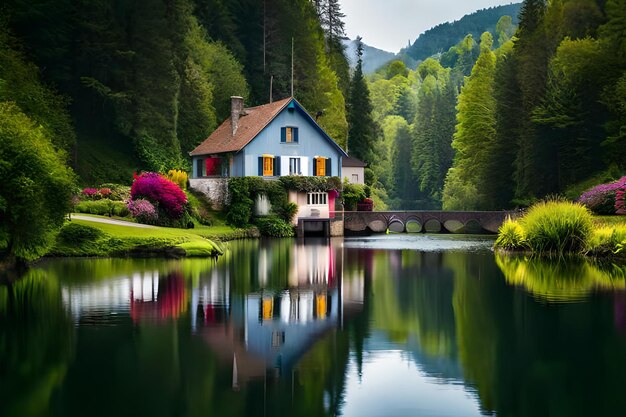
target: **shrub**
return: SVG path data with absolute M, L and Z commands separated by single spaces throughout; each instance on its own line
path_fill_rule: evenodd
M 616 191 L 615 206 L 615 214 L 622 215 L 626 215 L 626 187 L 624 188 Z
M 510 250 L 517 250 L 527 248 L 525 233 L 522 227 L 518 222 L 511 219 L 512 218 L 507 218 L 503 224 L 499 229 L 497 238 L 495 242 L 495 247 Z
M 345 210 L 351 211 L 356 210 L 357 204 L 361 201 L 366 198 L 365 189 L 363 185 L 346 183 L 344 184 L 342 196 L 344 202 L 344 206 Z
M 131 188 L 131 199 L 134 200 L 142 198 L 149 200 L 158 207 L 159 210 L 164 212 L 166 216 L 173 220 L 180 219 L 185 211 L 185 206 L 187 202 L 187 197 L 180 187 L 168 179 L 156 173 L 148 172 L 138 176 Z
M 524 230 L 527 244 L 533 252 L 562 254 L 566 253 L 581 252 L 585 250 L 592 232 L 592 217 L 588 210 L 582 205 L 573 203 L 553 201 L 548 201 L 535 204 L 530 208 L 525 216 L 520 220 L 520 224 Z
M 249 224 L 252 213 L 252 209 L 254 202 L 250 197 L 250 184 L 247 177 L 236 177 L 229 180 L 228 186 L 231 203 L 227 213 L 227 222 L 232 225 L 238 227 L 243 227 Z
M 239 202 L 240 203 L 235 203 L 230 206 L 227 212 L 226 219 L 229 224 L 238 227 L 244 227 L 248 225 L 252 214 L 251 205 Z
M 69 223 L 61 229 L 57 238 L 61 242 L 68 244 L 81 244 L 87 241 L 94 241 L 103 236 L 103 232 L 96 228 L 75 223 Z
M 81 195 L 85 198 L 88 199 L 95 199 L 99 198 L 98 189 L 94 188 L 85 188 L 81 191 Z
M 298 205 L 296 203 L 292 202 L 287 202 L 283 208 L 283 219 L 288 223 L 292 223 L 299 209 Z
M 174 170 L 174 169 L 168 171 L 166 176 L 170 180 L 179 186 L 182 190 L 186 190 L 187 188 L 188 175 L 185 171 L 181 170 Z
M 98 192 L 102 198 L 109 198 L 111 194 L 112 193 L 110 188 L 106 188 L 100 188 L 98 191 Z
M 128 201 L 130 198 L 130 188 L 129 186 L 111 183 L 106 183 L 101 185 L 101 189 L 106 189 L 110 190 L 110 194 L 107 198 L 114 201 Z
M 292 225 L 287 223 L 283 220 L 275 216 L 268 216 L 270 217 L 261 218 L 257 219 L 256 223 L 260 231 L 263 236 L 276 237 L 293 237 L 295 234 L 294 229 Z
M 616 209 L 616 195 L 618 190 L 622 189 L 626 189 L 626 175 L 617 181 L 611 183 L 598 185 L 587 191 L 579 197 L 578 201 L 595 213 L 600 214 L 614 214 Z
M 97 215 L 110 216 L 114 215 L 122 217 L 127 217 L 130 213 L 125 203 L 117 201 L 112 201 L 108 199 L 100 199 L 102 200 L 88 201 L 80 201 L 75 207 L 75 212 L 93 214 Z
M 140 223 L 153 224 L 158 220 L 158 214 L 156 209 L 154 205 L 149 201 L 145 199 L 137 199 L 133 200 L 129 200 L 128 204 L 128 208 L 132 216 L 137 219 Z
M 304 176 L 285 176 L 279 178 L 279 182 L 283 185 L 284 189 L 305 192 L 327 191 L 334 190 L 342 191 L 342 183 L 340 177 L 326 177 Z

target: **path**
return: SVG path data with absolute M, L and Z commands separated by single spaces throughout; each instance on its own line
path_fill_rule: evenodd
M 123 226 L 141 228 L 156 228 L 153 226 L 131 222 L 124 221 L 112 219 L 97 217 L 86 216 L 78 214 L 72 214 L 70 219 L 75 219 L 80 220 L 111 224 Z

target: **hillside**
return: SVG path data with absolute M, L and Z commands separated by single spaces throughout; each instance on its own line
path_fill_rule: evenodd
M 374 72 L 379 68 L 396 57 L 394 53 L 382 50 L 368 45 L 364 43 L 363 64 L 363 72 L 366 74 L 370 74 Z M 356 41 L 347 38 L 342 40 L 345 47 L 345 53 L 352 68 L 354 68 L 356 64 Z
M 480 10 L 474 13 L 465 16 L 459 20 L 452 23 L 448 22 L 438 25 L 421 34 L 412 45 L 401 50 L 398 55 L 401 56 L 407 56 L 417 61 L 423 60 L 437 53 L 444 52 L 454 45 L 461 41 L 466 35 L 471 34 L 475 39 L 479 39 L 483 32 L 488 31 L 494 34 L 496 24 L 501 17 L 507 15 L 513 17 L 513 23 L 517 25 L 518 15 L 521 7 L 521 3 L 517 3 Z

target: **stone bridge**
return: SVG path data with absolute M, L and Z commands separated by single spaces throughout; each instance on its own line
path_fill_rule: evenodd
M 383 233 L 388 230 L 395 233 L 458 233 L 463 234 L 486 233 L 496 233 L 508 215 L 515 219 L 519 213 L 510 211 L 404 211 L 345 211 L 344 216 L 344 229 L 347 233 L 352 232 L 364 232 Z

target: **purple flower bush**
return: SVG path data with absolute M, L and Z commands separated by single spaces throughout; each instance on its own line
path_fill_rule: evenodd
M 187 197 L 180 187 L 170 180 L 157 173 L 147 172 L 138 176 L 133 183 L 131 189 L 131 200 L 143 198 L 151 202 L 171 220 L 177 220 L 181 218 L 185 212 L 187 201 Z
M 626 175 L 617 181 L 612 183 L 599 185 L 585 192 L 579 197 L 578 202 L 584 205 L 596 214 L 616 214 L 616 209 L 618 210 L 616 197 L 619 190 L 626 189 Z
M 137 219 L 141 223 L 155 223 L 158 219 L 158 215 L 157 210 L 153 204 L 149 200 L 138 198 L 140 199 L 130 200 L 128 201 L 127 206 L 132 216 Z

